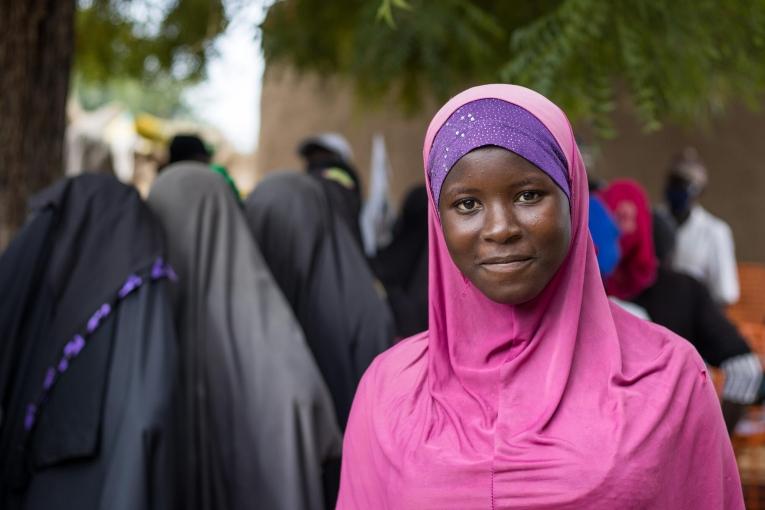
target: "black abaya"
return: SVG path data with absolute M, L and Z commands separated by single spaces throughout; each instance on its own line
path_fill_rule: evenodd
M 308 343 L 333 397 L 339 423 L 344 428 L 356 388 L 361 376 L 374 357 L 391 345 L 394 336 L 392 319 L 387 305 L 376 290 L 374 279 L 359 245 L 341 215 L 336 213 L 332 202 L 316 180 L 303 174 L 287 173 L 266 178 L 254 191 L 244 204 L 247 218 L 270 269 L 292 308 L 305 333 Z
M 0 384 L 0 507 L 5 508 L 148 508 L 172 506 L 166 498 L 172 476 L 168 452 L 169 409 L 175 374 L 175 339 L 165 282 L 159 281 L 170 273 L 157 261 L 162 253 L 160 230 L 136 192 L 110 176 L 88 174 L 59 182 L 32 200 L 33 217 L 0 259 L 0 338 L 5 339 L 0 358 L 3 374 Z

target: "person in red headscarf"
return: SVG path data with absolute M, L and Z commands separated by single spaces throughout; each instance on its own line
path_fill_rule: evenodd
M 649 202 L 641 186 L 635 181 L 627 179 L 613 180 L 610 185 L 600 192 L 600 196 L 612 213 L 620 230 L 619 242 L 621 253 L 621 259 L 615 270 L 605 278 L 606 291 L 610 295 L 622 300 L 631 300 L 656 281 L 658 262 L 652 246 L 652 222 Z
M 606 290 L 617 297 L 629 300 L 628 305 L 637 305 L 652 321 L 665 327 L 691 342 L 705 361 L 712 366 L 721 368 L 726 376 L 722 394 L 722 409 L 728 432 L 732 433 L 746 409 L 758 396 L 763 375 L 760 362 L 736 328 L 724 315 L 703 283 L 686 274 L 673 270 L 671 266 L 675 234 L 670 218 L 661 214 L 652 215 L 646 193 L 636 181 L 623 179 L 614 181 L 600 193 L 621 227 L 620 244 L 623 255 L 614 272 L 605 278 Z

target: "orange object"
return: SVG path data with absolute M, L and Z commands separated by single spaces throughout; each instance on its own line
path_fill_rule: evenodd
M 765 323 L 765 264 L 742 262 L 738 264 L 738 274 L 740 286 L 740 298 L 738 302 L 728 307 L 727 312 L 730 319 L 738 324 L 743 322 L 760 323 Z

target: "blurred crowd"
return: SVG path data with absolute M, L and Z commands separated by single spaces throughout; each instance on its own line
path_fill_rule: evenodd
M 144 201 L 135 189 L 107 173 L 76 172 L 37 195 L 30 203 L 30 218 L 0 258 L 0 468 L 0 507 L 9 509 L 55 507 L 63 500 L 72 508 L 93 508 L 106 501 L 114 508 L 171 507 L 186 508 L 332 508 L 338 489 L 342 436 L 359 379 L 375 357 L 399 340 L 428 329 L 428 195 L 424 183 L 408 191 L 385 244 L 368 253 L 364 248 L 361 181 L 349 143 L 338 133 L 324 133 L 304 139 L 297 148 L 305 169 L 267 176 L 245 197 L 225 167 L 211 163 L 211 149 L 195 134 L 179 134 L 170 141 L 167 158 Z M 762 370 L 758 357 L 724 311 L 740 297 L 732 229 L 700 204 L 709 176 L 700 156 L 689 147 L 668 164 L 663 203 L 651 205 L 642 186 L 634 180 L 591 181 L 589 223 L 605 288 L 613 302 L 688 339 L 710 366 L 723 372 L 722 408 L 730 434 L 749 405 L 762 399 Z
M 730 434 L 750 404 L 761 399 L 762 369 L 760 360 L 724 311 L 739 300 L 739 284 L 734 242 L 730 227 L 703 207 L 699 201 L 708 183 L 707 170 L 694 148 L 686 148 L 669 164 L 664 191 L 665 202 L 652 207 L 645 191 L 635 180 L 618 179 L 606 184 L 593 179 L 590 183 L 590 228 L 606 290 L 611 299 L 636 315 L 666 327 L 691 342 L 709 365 L 720 369 L 724 374 L 722 397 L 723 413 Z

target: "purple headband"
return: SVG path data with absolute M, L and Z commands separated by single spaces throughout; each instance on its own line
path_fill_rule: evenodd
M 478 148 L 491 145 L 502 147 L 524 158 L 545 172 L 564 192 L 570 200 L 570 192 L 566 159 L 556 140 L 544 124 L 524 108 L 500 99 L 486 98 L 473 101 L 459 107 L 438 131 L 431 146 L 428 164 L 428 173 L 434 201 L 437 205 L 442 185 L 452 167 L 467 153 Z

